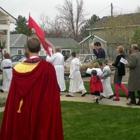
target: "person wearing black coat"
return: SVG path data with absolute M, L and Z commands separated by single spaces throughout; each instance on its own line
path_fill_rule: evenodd
M 122 63 L 120 61 L 121 58 L 125 58 L 124 51 L 124 50 L 123 46 L 118 46 L 117 50 L 117 54 L 118 54 L 115 61 L 112 65 L 117 69 L 115 69 L 114 80 L 115 90 L 116 94 L 116 98 L 112 99 L 115 101 L 119 101 L 120 100 L 119 97 L 119 88 L 121 88 L 126 94 L 128 99 L 129 94 L 128 89 L 127 91 L 126 87 L 121 84 L 123 76 L 125 75 L 125 65 Z

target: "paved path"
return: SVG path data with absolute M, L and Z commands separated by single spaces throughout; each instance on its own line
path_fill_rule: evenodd
M 94 103 L 95 101 L 93 99 L 92 95 L 88 94 L 84 97 L 83 96 L 82 98 L 80 93 L 76 93 L 74 97 L 67 97 L 65 96 L 69 93 L 63 92 L 62 91 L 61 97 L 60 95 L 61 101 L 66 101 L 81 102 Z M 104 98 L 101 100 L 99 100 L 99 104 L 106 105 L 118 106 L 129 107 L 140 108 L 140 106 L 135 106 L 137 105 L 131 106 L 129 106 L 125 104 L 130 102 L 130 100 L 128 100 L 124 97 L 120 97 L 120 101 L 113 101 L 113 99 L 110 99 Z
M 60 96 L 61 101 L 66 101 L 81 102 L 93 103 L 96 101 L 93 101 L 93 97 L 89 94 L 87 94 L 84 98 L 83 96 L 82 98 L 80 93 L 76 93 L 74 97 L 67 97 L 65 96 L 69 93 L 65 92 L 62 92 Z M 99 104 L 106 105 L 118 106 L 127 107 L 140 108 L 140 106 L 127 106 L 126 103 L 130 102 L 130 100 L 126 100 L 126 98 L 124 97 L 120 97 L 120 101 L 113 101 L 112 99 L 108 99 L 104 98 L 101 100 L 99 100 Z M 2 93 L 0 93 L 0 98 L 7 98 L 8 93 L 6 92 Z M 4 107 L 0 107 L 0 112 L 4 111 Z

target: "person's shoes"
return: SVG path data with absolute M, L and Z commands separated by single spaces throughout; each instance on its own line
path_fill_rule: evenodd
M 133 103 L 130 102 L 130 103 L 125 104 L 127 105 L 132 106 L 137 104 Z
M 109 99 L 111 99 L 115 96 L 112 95 L 111 94 L 108 98 Z
M 66 97 L 74 97 L 74 96 L 67 94 Z
M 121 99 L 117 98 L 114 98 L 113 101 L 119 101 Z
M 83 97 L 88 93 L 86 92 L 82 94 L 81 97 Z
M 99 102 L 94 102 L 94 104 L 99 104 Z
M 1 92 L 3 93 L 4 92 L 1 88 L 0 91 Z
M 129 93 L 126 97 L 127 101 L 130 97 L 130 96 Z
M 140 103 L 136 103 L 136 105 L 140 106 Z
M 135 104 L 138 105 L 140 106 L 140 101 L 139 101 Z
M 95 101 L 96 103 L 100 103 L 98 101 L 98 98 L 96 98 Z
M 105 97 L 101 96 L 100 95 L 99 100 L 103 100 L 101 99 Z

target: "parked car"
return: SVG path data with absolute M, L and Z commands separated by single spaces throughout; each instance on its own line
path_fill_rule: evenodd
M 24 55 L 20 55 L 16 54 L 18 55 L 13 55 L 11 56 L 11 60 L 12 62 L 16 62 L 20 60 L 20 59 L 24 57 Z
M 12 67 L 13 67 L 20 62 L 22 62 L 27 59 L 25 57 L 24 55 L 20 60 L 16 61 L 13 62 L 12 60 Z M 40 56 L 39 55 L 40 59 L 42 59 L 46 60 L 46 56 Z
M 17 63 L 17 62 L 25 57 L 26 56 L 22 55 L 16 54 L 17 55 L 12 55 L 11 58 L 13 68 Z
M 93 68 L 93 63 L 92 63 L 96 58 L 97 57 L 93 54 L 79 54 L 78 56 L 77 54 L 77 59 L 79 56 L 80 62 L 81 60 L 82 65 L 80 69 L 81 75 L 86 75 L 86 72 L 87 68 Z M 65 61 L 64 66 L 65 64 L 65 73 L 64 71 L 65 76 L 69 75 L 70 71 L 70 62 L 72 61 L 72 57 L 70 57 Z

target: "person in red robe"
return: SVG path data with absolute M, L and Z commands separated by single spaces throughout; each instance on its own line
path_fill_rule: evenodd
M 98 100 L 99 95 L 100 97 L 100 92 L 104 91 L 103 90 L 101 79 L 101 78 L 102 77 L 97 75 L 97 71 L 96 70 L 92 70 L 91 73 L 92 76 L 90 82 L 90 89 L 91 93 L 93 96 L 95 100 L 95 103 L 99 103 Z
M 0 130 L 0 140 L 63 140 L 63 133 L 61 113 L 60 92 L 56 77 L 54 66 L 50 63 L 39 59 L 38 54 L 40 50 L 40 43 L 37 38 L 32 38 L 27 41 L 27 47 L 26 51 L 28 52 L 30 56 L 27 60 L 16 65 L 13 70 L 13 76 L 7 100 L 3 117 L 2 124 Z

